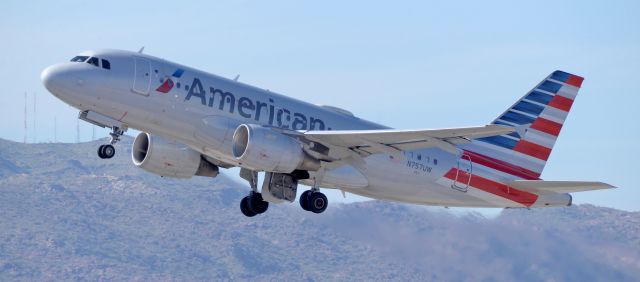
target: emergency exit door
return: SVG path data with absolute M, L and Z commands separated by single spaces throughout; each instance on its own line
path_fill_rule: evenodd
M 149 95 L 150 86 L 151 78 L 151 66 L 149 61 L 143 58 L 134 57 L 134 71 L 133 84 L 132 91 L 138 94 L 143 95 Z
M 462 154 L 457 163 L 457 170 L 455 179 L 452 185 L 452 188 L 463 192 L 467 191 L 471 181 L 472 175 L 472 166 L 471 157 L 466 154 Z

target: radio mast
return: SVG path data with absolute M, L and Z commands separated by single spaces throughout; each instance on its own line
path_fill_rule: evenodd
M 36 116 L 37 118 L 36 111 L 36 94 L 37 93 L 33 92 L 33 130 L 33 135 L 32 140 L 33 138 L 33 143 L 36 143 L 37 140 L 36 139 L 37 132 L 36 131 Z
M 25 143 L 26 145 L 27 139 L 27 94 L 25 91 L 24 95 L 24 99 L 25 103 L 24 108 L 24 134 L 23 143 Z

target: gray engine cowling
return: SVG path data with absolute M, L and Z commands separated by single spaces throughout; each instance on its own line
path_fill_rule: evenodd
M 300 142 L 291 137 L 263 126 L 252 124 L 241 124 L 235 131 L 233 137 L 232 152 L 237 161 L 244 167 L 257 171 L 262 171 L 284 173 L 290 173 L 296 170 L 318 170 L 320 166 L 320 162 L 305 153 Z
M 142 132 L 135 139 L 132 146 L 132 158 L 134 165 L 147 171 L 158 175 L 179 178 L 189 178 L 195 175 L 213 177 L 218 176 L 218 167 L 214 165 L 202 158 L 200 153 L 183 144 L 163 139 L 157 136 L 153 136 L 148 133 Z

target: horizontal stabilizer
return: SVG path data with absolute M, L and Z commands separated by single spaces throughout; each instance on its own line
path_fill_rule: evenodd
M 617 188 L 613 186 L 602 182 L 578 181 L 555 181 L 533 180 L 518 180 L 507 183 L 508 186 L 521 190 L 539 194 L 551 192 L 556 193 L 568 193 L 595 190 Z

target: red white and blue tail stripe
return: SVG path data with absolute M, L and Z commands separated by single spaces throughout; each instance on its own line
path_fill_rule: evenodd
M 496 119 L 492 123 L 515 127 L 516 131 L 512 133 L 472 140 L 470 144 L 459 146 L 463 151 L 458 162 L 458 167 L 453 167 L 438 181 L 444 185 L 461 185 L 461 188 L 468 187 L 465 191 L 471 195 L 482 198 L 498 206 L 511 206 L 514 202 L 525 207 L 530 207 L 539 203 L 541 198 L 557 197 L 570 199 L 569 195 L 539 195 L 530 191 L 520 190 L 508 185 L 511 181 L 523 179 L 530 180 L 538 180 L 544 168 L 584 78 L 561 71 L 555 71 L 541 82 Z
M 479 155 L 494 167 L 502 173 L 513 176 L 513 179 L 537 179 L 542 172 L 569 112 L 583 81 L 582 77 L 560 71 L 555 71 L 495 120 L 492 123 L 516 127 L 516 132 L 503 135 L 477 139 L 463 149 L 470 154 Z

